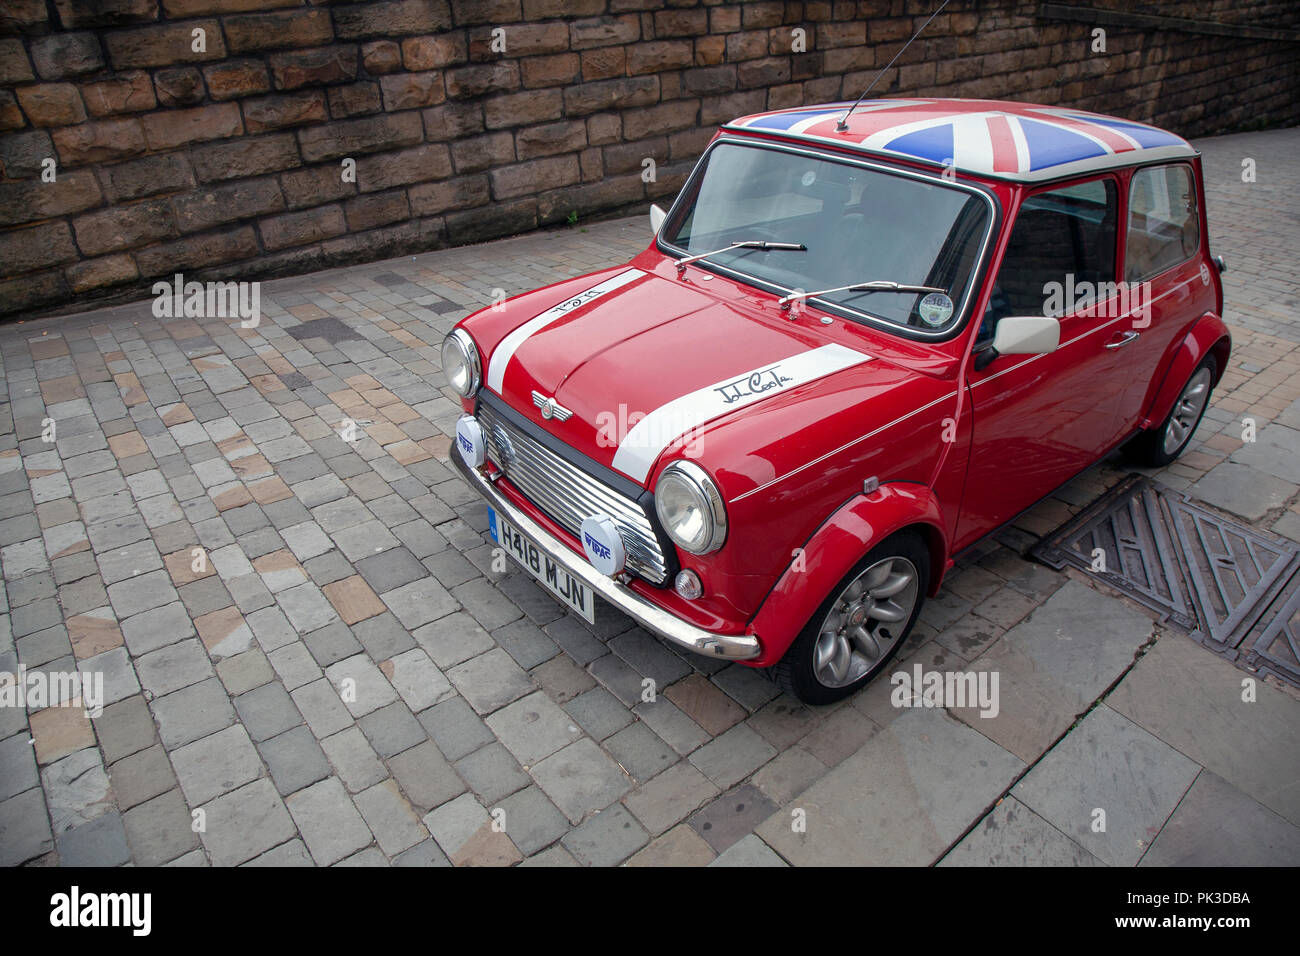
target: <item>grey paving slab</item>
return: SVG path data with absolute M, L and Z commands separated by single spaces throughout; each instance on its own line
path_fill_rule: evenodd
M 487 715 L 536 690 L 528 675 L 503 649 L 496 648 L 456 666 L 447 671 L 447 676 L 459 692 L 480 715 Z
M 1282 507 L 1297 491 L 1297 485 L 1262 472 L 1238 461 L 1228 461 L 1215 467 L 1187 489 L 1190 496 L 1251 521 L 1259 521 L 1267 512 Z M 1251 457 L 1260 458 L 1258 453 Z
M 1161 637 L 1106 700 L 1110 707 L 1293 824 L 1300 825 L 1300 749 L 1293 746 L 1300 723 L 1300 702 L 1260 681 L 1253 681 L 1254 703 L 1245 701 L 1247 675 L 1222 659 L 1179 635 Z
M 170 754 L 182 790 L 190 806 L 198 806 L 255 779 L 262 774 L 262 763 L 245 728 L 240 725 L 234 725 L 175 750 Z
M 19 794 L 0 801 L 0 865 L 14 866 L 36 858 L 54 849 L 54 840 L 44 798 L 40 789 L 34 786 Z
M 564 847 L 580 862 L 589 866 L 614 866 L 626 859 L 649 842 L 649 835 L 632 814 L 622 806 L 616 804 L 608 810 L 595 814 L 580 826 L 569 832 L 561 841 Z
M 1036 760 L 1131 663 L 1138 648 L 1148 640 L 1154 626 L 1150 619 L 1119 599 L 1071 580 L 965 669 L 990 676 L 984 679 L 991 690 L 994 673 L 998 679 L 997 713 L 991 717 L 992 709 L 976 706 L 953 708 L 954 715 L 1027 762 Z
M 939 710 L 911 710 L 875 735 L 855 754 L 762 824 L 755 832 L 783 857 L 796 865 L 832 865 L 929 864 L 938 858 L 980 812 L 1001 794 L 1025 765 L 1018 758 Z
M 1099 859 L 1111 865 L 1134 866 L 1201 770 L 1194 762 L 1103 704 L 1095 709 L 1017 783 L 1012 793 L 1017 799 Z
M 497 711 L 486 718 L 486 725 L 522 765 L 532 765 L 558 751 L 581 736 L 581 730 L 569 716 L 543 692 L 537 691 Z
M 1203 867 L 1250 866 L 1295 867 L 1300 861 L 1300 828 L 1290 823 L 1211 772 L 1203 769 L 1140 861 L 1142 866 L 1190 866 Z
M 532 767 L 531 774 L 551 801 L 575 824 L 579 823 L 591 812 L 604 809 L 631 789 L 631 782 L 614 761 L 589 739 L 583 737 Z
M 939 862 L 939 866 L 991 867 L 996 866 L 1056 866 L 1083 867 L 1102 866 L 1102 862 L 1073 840 L 1012 796 L 1008 796 L 989 812 L 976 827 Z
M 787 863 L 758 837 L 751 834 L 746 836 L 721 853 L 708 865 L 719 867 L 789 867 Z
M 330 777 L 294 794 L 287 799 L 286 804 L 314 860 L 320 865 L 330 865 L 371 843 L 373 835 L 347 794 L 338 778 Z
M 262 778 L 211 801 L 203 807 L 206 820 L 202 841 L 215 866 L 233 866 L 252 860 L 295 837 L 294 823 L 283 802 L 268 779 Z M 295 854 L 291 851 L 278 855 L 273 861 L 276 865 L 289 865 Z

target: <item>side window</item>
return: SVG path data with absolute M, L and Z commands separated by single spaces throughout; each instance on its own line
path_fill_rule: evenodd
M 1129 283 L 1148 279 L 1190 258 L 1200 246 L 1199 217 L 1191 169 L 1183 163 L 1142 169 L 1136 172 L 1131 180 L 1126 248 L 1125 278 Z
M 979 334 L 981 338 L 991 337 L 997 320 L 1008 315 L 1064 315 L 1072 311 L 1073 293 L 1082 283 L 1114 283 L 1118 220 L 1118 199 L 1116 182 L 1108 177 L 1032 195 L 1021 203 Z

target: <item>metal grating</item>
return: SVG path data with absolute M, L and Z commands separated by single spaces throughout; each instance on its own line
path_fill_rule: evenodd
M 601 512 L 611 515 L 627 548 L 627 567 L 654 584 L 661 584 L 668 578 L 668 562 L 642 505 L 597 480 L 515 426 L 485 402 L 479 405 L 478 418 L 487 442 L 488 457 L 531 502 L 577 538 L 584 518 Z
M 1071 565 L 1160 613 L 1164 621 L 1224 657 L 1270 672 L 1300 687 L 1300 574 L 1300 547 L 1287 540 L 1232 521 L 1183 495 L 1140 475 L 1131 475 L 1031 550 L 1033 557 L 1056 569 Z M 1244 644 L 1249 634 L 1258 635 L 1248 648 Z

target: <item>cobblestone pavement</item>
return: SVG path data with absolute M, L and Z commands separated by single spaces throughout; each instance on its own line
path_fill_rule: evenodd
M 78 707 L 0 707 L 0 862 L 79 864 L 562 864 L 1045 863 L 1300 862 L 1300 700 L 1262 680 L 1255 705 L 1240 705 L 1242 671 L 1154 623 L 1148 611 L 1024 559 L 1020 553 L 1128 471 L 1116 458 L 1094 468 L 962 561 L 902 652 L 901 665 L 1000 671 L 1002 713 L 893 709 L 884 681 L 834 708 L 806 709 L 751 670 L 682 655 L 616 616 L 595 630 L 563 612 L 521 572 L 493 570 L 483 506 L 445 465 L 458 408 L 440 389 L 438 343 L 454 321 L 492 298 L 623 261 L 647 243 L 647 225 L 636 218 L 265 283 L 262 325 L 154 318 L 149 303 L 0 327 L 0 370 L 8 396 L 0 422 L 0 671 L 104 674 L 105 710 L 89 720 Z M 1193 449 L 1160 478 L 1261 526 L 1300 540 L 1300 330 L 1292 250 L 1300 240 L 1300 129 L 1204 140 L 1215 251 L 1225 253 L 1235 355 Z M 1241 418 L 1255 418 L 1260 441 L 1243 446 Z M 654 703 L 640 700 L 645 676 L 662 688 Z M 346 417 L 361 426 L 351 443 L 335 431 Z M 1257 182 L 1240 181 L 1245 157 L 1256 160 Z M 1107 810 L 1109 829 L 1094 833 L 1095 807 Z

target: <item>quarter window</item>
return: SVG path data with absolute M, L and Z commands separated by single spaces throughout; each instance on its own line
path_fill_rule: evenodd
M 1199 219 L 1195 190 L 1190 168 L 1183 164 L 1143 168 L 1134 174 L 1131 181 L 1126 252 L 1125 279 L 1131 282 L 1148 279 L 1190 258 L 1200 246 Z

